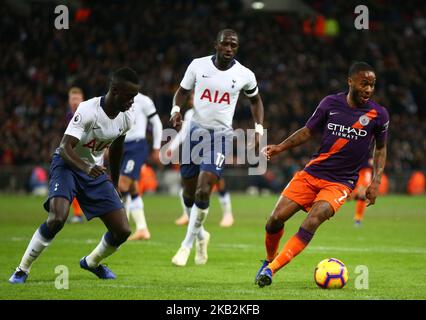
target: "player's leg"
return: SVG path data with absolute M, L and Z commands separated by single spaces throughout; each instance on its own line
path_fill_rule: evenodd
M 191 211 L 195 201 L 195 193 L 197 185 L 198 179 L 198 173 L 196 176 L 189 178 L 182 178 L 182 186 L 183 186 L 181 194 L 181 199 L 186 217 L 189 223 L 189 219 Z
M 326 201 L 316 201 L 312 207 L 307 217 L 302 223 L 297 233 L 288 240 L 281 251 L 267 267 L 260 273 L 258 280 L 258 284 L 261 288 L 266 285 L 270 285 L 272 281 L 272 276 L 279 270 L 286 265 L 308 245 L 318 227 L 326 220 L 333 216 L 334 210 L 332 206 Z
M 80 265 L 82 268 L 90 271 L 102 279 L 115 279 L 116 277 L 112 271 L 104 265 L 100 264 L 100 262 L 117 251 L 121 244 L 125 242 L 131 233 L 131 232 L 126 214 L 123 208 L 117 209 L 107 214 L 100 216 L 100 218 L 106 226 L 108 230 L 103 236 L 100 242 L 90 254 L 80 260 Z
M 356 187 L 354 191 L 352 192 L 355 196 L 356 201 L 354 221 L 355 221 L 355 226 L 360 226 L 363 219 L 366 208 L 366 198 L 365 194 L 367 189 L 371 182 L 372 176 L 372 170 L 369 168 L 362 168 L 359 173 L 359 179 Z
M 172 259 L 172 264 L 179 266 L 185 266 L 187 262 L 189 255 L 193 245 L 194 239 L 198 234 L 194 234 L 195 219 L 190 219 L 192 209 L 194 205 L 195 199 L 195 193 L 197 185 L 198 179 L 198 172 L 195 176 L 184 178 L 186 177 L 182 177 L 182 184 L 183 188 L 182 193 L 182 200 L 184 204 L 186 214 L 188 214 L 188 223 L 186 235 L 184 240 L 182 241 L 181 246 L 178 251 Z
M 366 208 L 366 196 L 365 198 L 366 187 L 362 185 L 361 185 L 357 187 L 357 194 L 355 198 L 356 199 L 355 210 L 355 217 L 354 215 L 355 226 L 359 226 L 361 223 L 363 219 Z
M 222 227 L 230 227 L 234 224 L 234 219 L 232 211 L 231 199 L 230 194 L 226 187 L 226 184 L 224 178 L 220 178 L 218 182 L 218 186 L 219 200 L 222 210 L 222 219 L 220 223 L 221 228 Z
M 59 155 L 53 155 L 50 169 L 49 192 L 48 197 L 43 205 L 48 214 L 48 218 L 35 232 L 28 246 L 16 271 L 9 280 L 12 283 L 24 283 L 30 271 L 32 264 L 50 243 L 58 232 L 63 228 L 68 216 L 71 202 L 75 195 L 75 174 L 65 163 Z
M 121 193 L 125 210 L 126 213 L 129 220 L 130 220 L 130 208 L 131 202 L 130 189 L 133 182 L 132 178 L 126 175 L 122 174 L 120 174 L 119 180 L 118 187 Z
M 54 197 L 49 200 L 49 212 L 47 220 L 37 229 L 29 243 L 20 263 L 15 272 L 9 280 L 12 283 L 24 283 L 29 273 L 33 263 L 50 244 L 55 236 L 63 227 L 68 217 L 70 206 L 70 201 L 63 197 Z
M 183 186 L 179 192 L 179 198 L 181 203 L 182 209 L 182 214 L 179 218 L 175 220 L 175 224 L 178 225 L 187 225 L 189 221 L 189 217 L 190 209 L 192 208 L 188 208 L 185 204 L 183 196 Z
M 272 272 L 268 267 L 276 258 L 280 240 L 284 232 L 284 223 L 298 211 L 301 209 L 307 211 L 311 208 L 312 204 L 316 197 L 318 192 L 314 186 L 314 182 L 313 177 L 309 175 L 304 171 L 300 171 L 295 174 L 293 178 L 284 189 L 277 203 L 273 212 L 267 222 L 266 227 L 265 244 L 267 255 L 266 259 L 257 273 L 255 282 L 260 286 L 269 285 L 272 280 Z
M 293 216 L 297 212 L 303 208 L 298 204 L 292 200 L 282 195 L 277 202 L 275 207 L 265 226 L 265 239 L 266 259 L 262 261 L 262 264 L 255 277 L 255 282 L 257 282 L 260 274 L 263 270 L 277 255 L 278 250 L 280 241 L 284 233 L 284 228 L 285 222 Z
M 297 233 L 291 238 L 287 242 L 276 258 L 264 269 L 259 277 L 258 283 L 260 287 L 271 284 L 273 274 L 286 265 L 306 247 L 312 239 L 317 228 L 325 221 L 331 218 L 339 209 L 343 204 L 351 192 L 350 188 L 342 184 L 330 182 L 307 175 L 305 181 L 310 181 L 310 185 L 319 190 L 313 202 L 312 208 L 309 209 L 308 215 L 302 223 Z M 305 204 L 304 208 L 308 208 Z
M 204 229 L 204 223 L 206 220 L 208 214 L 210 197 L 213 187 L 217 184 L 219 178 L 217 174 L 207 171 L 201 171 L 197 183 L 197 187 L 195 193 L 195 198 L 194 205 L 191 211 L 189 225 L 193 225 L 192 234 L 196 236 L 196 251 L 194 260 L 197 265 L 202 265 L 207 263 L 208 258 L 207 249 L 210 239 L 210 233 Z
M 136 225 L 136 230 L 134 234 L 129 237 L 129 240 L 149 240 L 151 237 L 147 224 L 145 216 L 143 200 L 139 193 L 138 188 L 138 181 L 133 181 L 132 186 L 131 184 L 130 191 L 131 201 L 129 209 L 130 215 L 133 219 Z

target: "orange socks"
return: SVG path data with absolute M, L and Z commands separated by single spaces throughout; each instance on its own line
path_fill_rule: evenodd
M 75 197 L 72 203 L 74 214 L 74 216 L 82 216 L 82 211 L 76 198 Z
M 301 227 L 300 227 L 298 232 L 291 238 L 287 242 L 281 251 L 278 255 L 268 266 L 272 271 L 274 275 L 279 269 L 280 269 L 287 264 L 297 255 L 305 248 L 314 235 Z
M 362 221 L 366 207 L 366 201 L 364 200 L 357 200 L 356 204 L 355 215 L 354 219 L 357 221 Z
M 280 240 L 284 232 L 284 229 L 282 229 L 276 233 L 271 234 L 271 233 L 266 232 L 265 237 L 265 244 L 267 255 L 266 260 L 270 262 L 271 261 L 276 257 L 279 245 Z

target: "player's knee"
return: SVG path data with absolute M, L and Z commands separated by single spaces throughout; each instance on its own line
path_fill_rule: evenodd
M 205 201 L 208 201 L 210 196 L 210 191 L 208 186 L 206 187 L 198 187 L 195 193 L 195 200 L 207 202 Z
M 130 236 L 131 232 L 130 228 L 123 227 L 113 232 L 113 235 L 115 239 L 117 244 L 121 244 L 125 242 L 129 236 Z
M 275 233 L 281 230 L 284 226 L 284 222 L 278 215 L 272 214 L 269 218 L 268 220 L 265 228 L 268 233 Z
M 66 215 L 65 217 L 60 215 L 50 214 L 46 222 L 48 227 L 51 232 L 56 234 L 57 233 L 62 229 L 66 221 Z
M 191 208 L 192 208 L 192 207 L 194 203 L 194 198 L 192 197 L 188 197 L 185 195 L 183 195 L 183 201 L 186 207 Z

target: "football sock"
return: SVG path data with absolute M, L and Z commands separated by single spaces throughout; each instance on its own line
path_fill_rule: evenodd
M 94 250 L 86 257 L 86 261 L 89 267 L 93 268 L 97 267 L 102 260 L 114 253 L 118 249 L 122 242 L 117 241 L 108 230 L 103 236 L 100 242 Z
M 48 228 L 46 222 L 37 229 L 29 243 L 27 248 L 23 256 L 19 265 L 20 269 L 28 273 L 30 270 L 32 264 L 42 252 L 50 243 L 56 233 L 51 232 Z
M 360 199 L 356 201 L 355 215 L 354 219 L 357 221 L 362 221 L 366 207 L 366 201 L 361 199 Z
M 185 213 L 188 217 L 189 219 L 194 202 L 194 200 L 187 198 L 183 196 L 183 189 L 182 192 L 181 197 L 184 210 Z M 202 225 L 197 235 L 197 239 L 199 240 L 203 240 L 204 239 L 205 231 L 204 227 Z
M 185 238 L 182 243 L 182 247 L 192 248 L 194 239 L 197 235 L 198 240 L 203 240 L 205 231 L 203 225 L 204 221 L 205 221 L 208 214 L 209 206 L 209 202 L 195 201 L 190 214 L 189 221 Z
M 291 238 L 286 243 L 281 251 L 278 255 L 268 266 L 274 274 L 280 269 L 287 264 L 305 248 L 314 235 L 301 227 L 300 227 L 297 233 Z
M 271 262 L 276 257 L 279 246 L 280 240 L 282 237 L 284 233 L 284 229 L 281 229 L 281 230 L 275 233 L 268 233 L 268 231 L 266 231 L 265 236 L 265 245 L 267 254 L 266 259 L 267 261 Z
M 232 210 L 230 193 L 226 191 L 222 192 L 219 192 L 219 200 L 222 210 L 223 215 L 227 215 L 228 214 L 232 215 Z
M 131 196 L 131 201 L 129 209 L 130 213 L 130 215 L 133 219 L 135 222 L 137 231 L 138 230 L 143 230 L 147 229 L 147 225 L 144 212 L 144 204 L 142 199 L 140 195 L 136 194 Z

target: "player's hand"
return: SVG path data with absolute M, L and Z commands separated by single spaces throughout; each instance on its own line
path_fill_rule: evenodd
M 171 117 L 169 121 L 171 122 L 173 127 L 179 129 L 181 127 L 182 123 L 182 116 L 180 112 L 175 112 Z
M 86 172 L 90 177 L 95 178 L 99 177 L 101 175 L 107 171 L 107 170 L 105 167 L 96 165 L 93 165 L 88 168 Z
M 151 152 L 151 157 L 152 161 L 156 163 L 160 163 L 160 150 L 158 149 L 153 149 L 152 154 Z
M 373 181 L 367 189 L 365 194 L 367 199 L 366 204 L 367 202 L 367 207 L 375 204 L 375 201 L 378 195 L 379 183 Z
M 274 156 L 282 152 L 281 147 L 278 145 L 268 145 L 262 149 L 261 152 L 266 158 L 268 160 L 270 160 L 272 156 Z

